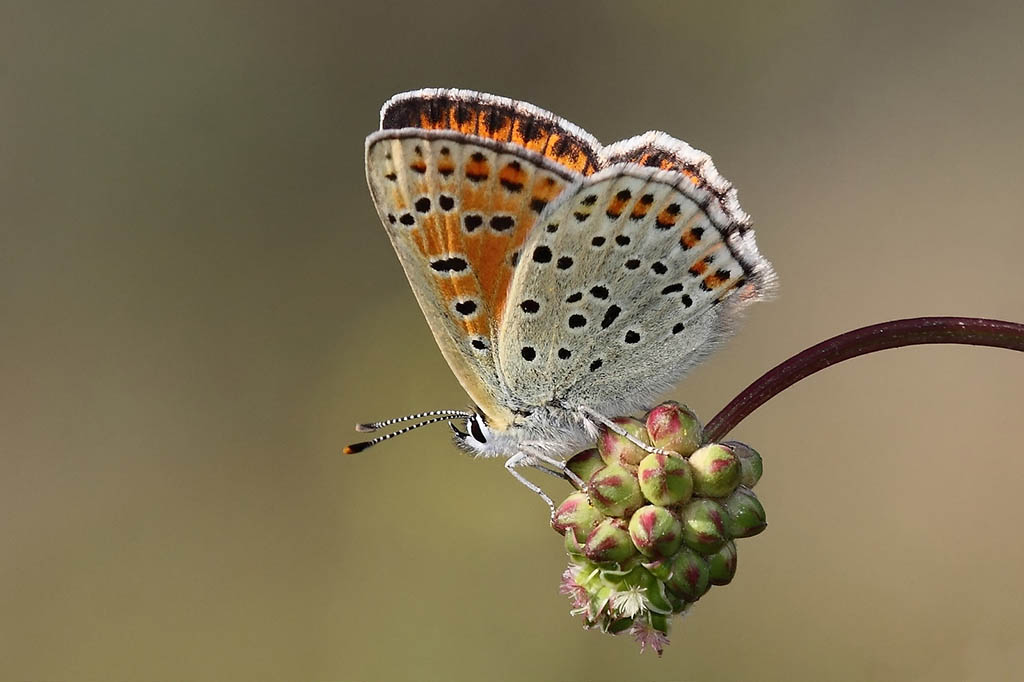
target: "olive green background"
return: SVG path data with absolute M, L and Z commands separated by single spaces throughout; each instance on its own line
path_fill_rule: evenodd
M 1015 678 L 1024 664 L 1022 396 L 1024 357 L 1003 350 L 925 346 L 863 357 L 808 379 L 765 405 L 733 434 L 763 452 L 767 474 L 757 490 L 770 515 L 767 533 L 739 543 L 739 572 L 732 586 L 714 589 L 676 628 L 665 657 L 640 656 L 632 640 L 583 631 L 557 588 L 565 558 L 540 502 L 491 461 L 474 461 L 454 449 L 441 425 L 352 458 L 339 454 L 357 421 L 467 404 L 428 332 L 364 187 L 362 153 L 382 102 L 397 91 L 455 85 L 521 98 L 553 110 L 607 141 L 661 128 L 711 153 L 755 220 L 761 248 L 780 274 L 780 297 L 753 308 L 740 335 L 671 394 L 708 418 L 757 375 L 808 345 L 856 326 L 904 316 L 951 314 L 1024 320 L 1024 102 L 1021 4 L 482 2 L 469 3 L 161 2 L 3 2 L 0 35 L 0 680 L 986 680 Z

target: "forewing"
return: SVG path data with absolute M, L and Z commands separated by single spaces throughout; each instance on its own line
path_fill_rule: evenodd
M 538 406 L 554 400 L 567 406 L 583 405 L 613 413 L 641 407 L 666 390 L 727 337 L 741 307 L 768 294 L 775 279 L 770 264 L 759 254 L 745 214 L 740 210 L 734 192 L 703 155 L 691 169 L 664 170 L 653 164 L 618 163 L 590 177 L 572 194 L 566 194 L 544 214 L 526 244 L 512 284 L 499 337 L 499 366 L 516 398 Z M 605 149 L 622 151 L 629 141 Z
M 576 185 L 582 177 L 575 166 L 586 171 L 596 155 L 577 134 L 535 111 L 513 102 L 460 91 L 424 91 L 396 97 L 382 111 L 382 130 L 367 139 L 366 162 L 368 181 L 378 212 L 442 353 L 463 387 L 496 427 L 511 419 L 509 394 L 497 363 L 495 338 L 502 321 L 507 293 L 521 248 L 539 216 L 567 187 Z

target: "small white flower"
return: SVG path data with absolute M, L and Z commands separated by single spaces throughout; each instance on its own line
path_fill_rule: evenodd
M 648 609 L 648 604 L 644 588 L 640 587 L 629 587 L 627 590 L 615 593 L 612 598 L 612 608 L 623 617 L 634 617 Z

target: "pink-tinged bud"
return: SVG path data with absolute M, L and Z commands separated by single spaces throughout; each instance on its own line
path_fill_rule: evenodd
M 693 412 L 688 408 L 672 401 L 668 401 L 652 409 L 646 417 L 646 427 L 653 445 L 660 448 L 676 452 L 687 457 L 700 447 L 702 440 L 702 425 Z
M 595 472 L 589 480 L 587 488 L 592 505 L 599 511 L 607 516 L 627 517 L 643 505 L 644 501 L 636 475 L 622 466 L 614 465 L 609 465 Z
M 725 499 L 722 503 L 728 516 L 726 526 L 729 535 L 734 538 L 744 538 L 756 535 L 763 531 L 767 526 L 765 510 L 751 489 L 740 486 L 732 495 Z
M 639 463 L 638 476 L 640 487 L 644 495 L 650 502 L 662 506 L 666 506 L 683 503 L 690 499 L 693 491 L 693 479 L 689 463 L 681 457 L 661 454 L 649 454 Z
M 739 484 L 740 474 L 740 466 L 739 461 L 730 448 L 722 444 L 710 444 L 700 448 L 691 455 L 689 459 L 694 481 L 694 490 L 696 494 L 708 497 L 725 497 L 732 493 Z
M 598 438 L 598 450 L 604 462 L 609 465 L 617 464 L 635 470 L 640 461 L 648 454 L 645 450 L 631 442 L 626 438 L 612 431 L 606 426 L 602 426 Z M 650 444 L 646 428 L 640 421 L 629 417 L 617 417 L 611 420 L 636 439 L 645 444 Z
M 633 514 L 629 522 L 629 532 L 634 543 L 639 551 L 647 557 L 656 558 L 672 556 L 682 543 L 682 529 L 679 520 L 668 510 L 663 507 L 652 505 L 643 506 Z
M 596 448 L 592 448 L 578 453 L 569 459 L 566 463 L 567 468 L 584 481 L 589 480 L 593 473 L 605 465 L 605 464 Z
M 760 479 L 763 472 L 763 464 L 762 459 L 759 453 L 748 445 L 737 441 L 730 441 L 722 444 L 729 447 L 738 459 L 740 463 L 741 470 L 740 479 L 741 484 L 749 488 L 753 488 Z
M 737 555 L 735 543 L 731 541 L 726 544 L 714 554 L 708 557 L 708 561 L 710 581 L 712 585 L 725 585 L 731 582 L 735 574 L 737 567 Z
M 687 602 L 695 602 L 710 589 L 710 577 L 708 564 L 703 558 L 691 550 L 683 548 L 671 559 L 671 576 L 666 584 L 669 590 L 677 596 Z
M 621 519 L 609 519 L 604 520 L 596 526 L 587 539 L 583 549 L 585 556 L 593 561 L 602 563 L 609 562 L 622 562 L 635 555 L 637 551 L 631 540 L 627 527 L 627 523 Z
M 727 515 L 722 507 L 717 503 L 711 500 L 703 498 L 694 498 L 682 508 L 682 518 L 683 540 L 685 545 L 703 555 L 711 555 L 723 546 L 729 539 L 726 528 Z
M 567 497 L 556 509 L 551 519 L 552 527 L 560 533 L 565 534 L 570 529 L 579 542 L 584 542 L 590 533 L 603 518 L 602 514 L 592 506 L 586 492 L 575 492 Z

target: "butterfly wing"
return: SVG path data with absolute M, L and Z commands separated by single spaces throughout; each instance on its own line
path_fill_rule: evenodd
M 707 156 L 661 133 L 651 133 L 606 147 L 601 153 L 603 169 L 564 194 L 547 210 L 526 242 L 509 293 L 498 339 L 498 365 L 512 392 L 523 402 L 539 406 L 554 399 L 568 406 L 584 405 L 600 411 L 619 413 L 648 404 L 724 341 L 743 306 L 767 296 L 774 284 L 772 267 L 758 252 L 748 218 L 740 209 L 734 190 L 716 171 Z
M 494 427 L 501 428 L 511 422 L 513 409 L 523 406 L 510 396 L 497 361 L 496 337 L 506 307 L 505 300 L 521 247 L 540 215 L 558 196 L 596 170 L 598 144 L 587 133 L 540 109 L 511 100 L 461 90 L 422 90 L 393 97 L 381 110 L 381 130 L 368 137 L 366 145 L 367 179 L 377 210 L 440 349 L 461 384 Z

